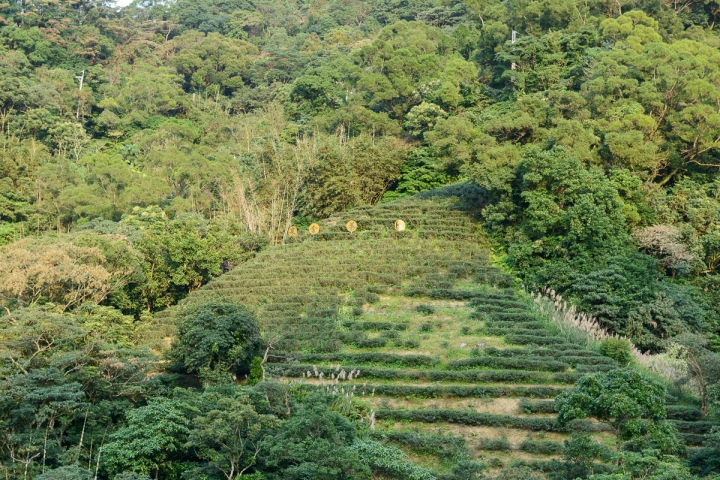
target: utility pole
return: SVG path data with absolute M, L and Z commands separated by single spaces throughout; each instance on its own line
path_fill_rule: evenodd
M 85 70 L 83 70 L 80 76 L 76 76 L 75 78 L 80 81 L 79 82 L 79 91 L 82 91 L 84 82 Z M 78 101 L 78 104 L 76 112 L 76 119 L 79 119 L 80 101 Z

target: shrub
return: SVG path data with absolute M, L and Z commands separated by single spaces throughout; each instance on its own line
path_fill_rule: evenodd
M 516 462 L 513 462 L 513 466 L 509 468 L 504 468 L 496 478 L 495 480 L 542 480 L 544 478 L 526 466 L 515 466 Z M 500 461 L 500 468 L 505 467 L 505 465 Z
M 417 453 L 435 455 L 445 459 L 461 456 L 466 452 L 466 440 L 462 437 L 458 437 L 442 435 L 426 434 L 407 431 L 380 431 L 376 430 L 371 432 L 374 438 L 385 440 L 401 444 L 411 449 Z
M 369 292 L 368 291 L 365 295 L 365 299 L 368 303 L 373 304 L 374 304 L 380 301 L 380 296 L 375 293 Z
M 631 346 L 629 341 L 625 339 L 615 338 L 606 338 L 600 342 L 599 347 L 601 353 L 607 357 L 611 358 L 621 366 L 625 366 L 629 364 L 632 358 L 631 355 Z
M 715 427 L 720 427 L 720 423 L 702 421 L 704 422 L 692 422 L 677 420 L 673 420 L 672 422 L 675 426 L 679 432 L 683 433 L 700 434 L 705 434 L 709 433 Z
M 400 336 L 398 332 L 393 330 L 387 330 L 381 332 L 380 337 L 387 339 L 399 339 L 399 335 Z
M 250 386 L 256 385 L 258 382 L 262 381 L 263 374 L 262 363 L 262 358 L 258 356 L 253 359 L 250 368 L 250 372 L 246 383 Z
M 500 439 L 480 439 L 475 447 L 480 450 L 497 451 L 503 451 L 508 452 L 512 450 L 512 445 L 505 437 Z
M 420 343 L 418 340 L 414 339 L 405 339 L 404 341 L 400 342 L 396 342 L 396 345 L 410 349 L 418 348 L 420 347 Z
M 505 336 L 512 335 L 515 337 L 524 337 L 533 338 L 533 343 L 542 344 L 543 339 L 547 337 L 551 337 L 550 333 L 544 330 L 528 329 L 516 328 L 487 328 L 486 330 L 489 335 L 500 336 Z
M 404 291 L 404 295 L 410 297 L 417 297 L 426 296 L 428 292 L 427 289 L 417 286 L 412 286 L 408 288 Z
M 692 406 L 676 405 L 666 405 L 667 417 L 669 419 L 675 420 L 690 421 L 699 421 L 702 417 L 702 413 L 700 409 L 696 407 Z
M 380 336 L 381 337 L 363 339 L 356 341 L 355 344 L 360 348 L 378 348 L 386 346 L 387 342 L 388 342 L 388 338 Z
M 452 469 L 450 474 L 442 474 L 436 475 L 436 480 L 470 480 L 480 478 L 482 478 L 482 473 L 486 466 L 484 463 L 472 460 L 461 460 Z
M 433 324 L 432 324 L 428 322 L 421 324 L 418 329 L 421 332 L 430 332 L 434 330 L 434 328 Z
M 392 330 L 403 331 L 407 329 L 407 325 L 403 323 L 379 322 L 345 322 L 344 326 L 349 329 L 354 330 L 370 331 L 374 330 L 381 331 Z
M 546 345 L 563 344 L 565 343 L 565 339 L 561 337 L 542 337 L 534 335 L 520 334 L 509 334 L 505 335 L 505 339 L 509 344 L 526 345 L 532 344 L 539 345 Z
M 351 449 L 358 452 L 359 456 L 369 464 L 374 472 L 382 473 L 391 478 L 400 478 L 410 480 L 434 480 L 435 477 L 426 469 L 408 461 L 406 455 L 401 451 L 394 447 L 384 445 L 374 441 L 358 440 L 352 445 Z
M 527 414 L 540 413 L 552 414 L 557 412 L 554 400 L 536 401 L 531 401 L 526 398 L 522 398 L 519 403 L 519 407 L 522 412 Z
M 564 450 L 564 445 L 561 443 L 552 441 L 524 440 L 519 447 L 520 450 L 528 453 L 546 455 L 555 455 L 562 454 Z
M 424 304 L 420 304 L 415 307 L 415 311 L 421 314 L 426 315 L 431 315 L 435 313 L 436 309 L 431 305 Z

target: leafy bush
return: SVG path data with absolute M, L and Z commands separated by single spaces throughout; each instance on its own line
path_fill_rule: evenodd
M 378 443 L 378 442 L 366 440 L 358 440 L 352 445 L 351 449 L 358 453 L 359 457 L 369 464 L 373 472 L 378 472 L 388 477 L 406 480 L 434 480 L 435 478 L 430 471 L 407 460 L 406 456 L 403 452 L 396 448 Z
M 431 305 L 424 304 L 420 304 L 415 307 L 415 311 L 421 314 L 426 315 L 431 315 L 435 313 L 435 308 Z
M 545 455 L 557 455 L 563 453 L 564 449 L 564 445 L 562 443 L 558 442 L 542 440 L 525 440 L 520 444 L 519 449 L 522 451 L 529 453 Z
M 437 480 L 470 480 L 482 478 L 482 473 L 486 466 L 484 463 L 472 460 L 463 460 L 458 462 L 452 469 L 450 474 L 440 474 L 436 476 Z
M 387 337 L 379 336 L 379 337 L 363 339 L 356 341 L 355 344 L 360 348 L 378 348 L 386 346 L 388 339 Z
M 619 366 L 627 366 L 632 359 L 630 342 L 628 340 L 617 338 L 606 338 L 600 342 L 599 347 L 601 353 L 615 361 Z
M 417 432 L 390 430 L 391 431 L 382 431 L 376 430 L 371 432 L 374 438 L 385 440 L 401 444 L 409 448 L 418 453 L 424 454 L 435 455 L 443 459 L 448 459 L 461 456 L 465 454 L 467 448 L 465 438 L 451 436 L 419 433 Z
M 403 331 L 407 329 L 407 325 L 403 323 L 377 322 L 347 322 L 343 324 L 347 328 L 352 330 L 373 331 L 371 330 L 381 331 L 392 330 Z
M 699 421 L 702 417 L 702 413 L 700 409 L 696 407 L 691 406 L 679 405 L 666 405 L 667 417 L 669 419 L 675 420 L 690 421 Z
M 418 329 L 421 332 L 430 332 L 434 330 L 434 325 L 431 323 L 424 323 L 420 325 Z
M 506 438 L 496 439 L 490 439 L 480 438 L 476 446 L 477 450 L 498 451 L 503 451 L 508 452 L 512 450 L 512 445 Z
M 252 386 L 256 384 L 261 381 L 263 376 L 262 361 L 262 357 L 255 357 L 252 361 L 250 368 L 250 372 L 247 381 L 247 385 Z
M 540 413 L 544 413 L 551 414 L 557 412 L 554 400 L 538 401 L 531 401 L 526 398 L 522 398 L 519 403 L 519 407 L 522 412 L 527 414 Z
M 548 345 L 563 344 L 565 343 L 565 339 L 561 337 L 542 336 L 538 336 L 531 334 L 505 334 L 505 339 L 509 344 L 524 345 L 528 345 L 532 344 L 539 345 Z

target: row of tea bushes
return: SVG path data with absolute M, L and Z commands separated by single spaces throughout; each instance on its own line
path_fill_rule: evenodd
M 574 431 L 595 432 L 608 430 L 606 426 L 589 420 L 576 420 L 563 425 L 558 423 L 555 418 L 518 417 L 509 415 L 482 413 L 471 411 L 436 409 L 412 410 L 394 410 L 382 409 L 377 411 L 375 415 L 377 419 L 387 419 L 397 421 L 413 421 L 427 423 L 445 422 L 473 426 L 512 428 L 534 431 L 561 432 L 565 433 Z
M 538 372 L 518 370 L 487 370 L 465 371 L 429 370 L 381 369 L 355 365 L 338 367 L 330 367 L 300 364 L 269 364 L 265 369 L 275 376 L 297 378 L 306 376 L 308 372 L 317 369 L 327 380 L 340 368 L 347 370 L 358 370 L 362 372 L 362 378 L 392 380 L 441 381 L 472 383 L 478 382 L 499 383 L 540 383 L 573 384 L 583 375 L 571 372 L 557 373 Z

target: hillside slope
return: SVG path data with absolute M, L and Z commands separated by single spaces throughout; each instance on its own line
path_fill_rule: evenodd
M 614 439 L 603 424 L 580 420 L 563 427 L 555 421 L 553 398 L 586 374 L 618 368 L 614 361 L 558 335 L 512 278 L 491 265 L 488 243 L 472 215 L 473 208 L 463 203 L 465 184 L 370 208 L 357 209 L 321 222 L 319 235 L 301 234 L 267 250 L 191 295 L 183 303 L 159 316 L 148 340 L 161 345 L 173 335 L 173 322 L 178 314 L 208 301 L 231 301 L 245 304 L 254 311 L 274 349 L 264 370 L 270 378 L 325 390 L 337 396 L 339 407 L 371 428 L 375 437 L 402 447 L 413 460 L 442 474 L 464 459 L 483 460 L 495 474 L 508 467 L 526 466 L 543 473 L 555 469 L 565 440 L 572 431 L 588 432 L 606 453 L 614 448 Z M 676 405 L 677 399 L 668 398 L 668 411 L 688 445 L 700 445 L 713 424 L 702 422 L 696 405 Z M 351 219 L 358 223 L 357 231 L 349 234 L 344 225 Z M 406 221 L 406 231 L 393 230 L 395 220 Z M 597 472 L 607 469 L 599 462 Z

